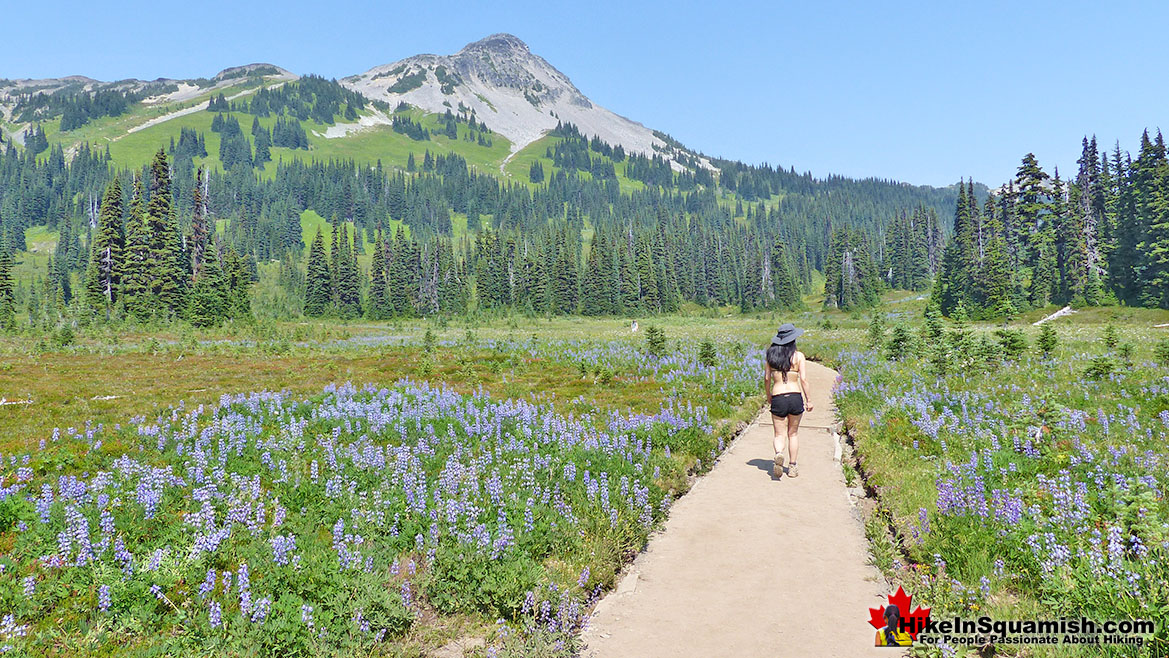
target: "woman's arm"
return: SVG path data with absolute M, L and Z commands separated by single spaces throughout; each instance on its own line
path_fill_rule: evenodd
M 813 405 L 811 402 L 811 397 L 806 374 L 806 358 L 801 354 L 799 369 L 799 377 L 801 388 L 803 392 L 805 411 L 813 411 Z
M 768 406 L 770 406 L 772 397 L 771 390 L 771 385 L 772 377 L 770 365 L 765 362 L 765 377 L 764 381 L 765 399 Z

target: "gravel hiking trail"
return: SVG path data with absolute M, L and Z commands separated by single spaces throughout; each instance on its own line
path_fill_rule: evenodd
M 764 411 L 684 497 L 675 503 L 663 530 L 653 536 L 647 547 L 625 571 L 615 589 L 599 602 L 583 635 L 586 658 L 716 657 L 816 657 L 899 656 L 899 651 L 873 647 L 875 629 L 869 625 L 869 608 L 885 604 L 886 584 L 876 569 L 868 564 L 867 544 L 859 518 L 849 502 L 840 466 L 834 460 L 835 442 L 830 429 L 835 419 L 830 394 L 838 373 L 810 361 L 808 375 L 815 410 L 806 413 L 800 428 L 799 478 L 771 479 L 773 433 L 770 412 Z

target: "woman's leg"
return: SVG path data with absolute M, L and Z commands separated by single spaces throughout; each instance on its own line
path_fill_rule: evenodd
M 774 450 L 772 474 L 774 478 L 781 478 L 783 473 L 784 459 L 782 454 L 786 438 L 786 433 L 787 423 L 786 419 L 772 414 L 773 428 L 773 448 Z
M 773 423 L 773 450 L 774 454 L 782 454 L 788 434 L 788 419 L 792 417 L 783 418 L 772 414 L 771 416 Z
M 799 425 L 802 418 L 802 413 L 800 414 L 792 414 L 787 417 L 786 430 L 788 441 L 789 465 L 789 474 L 793 477 L 798 476 L 797 464 L 799 443 L 798 438 Z

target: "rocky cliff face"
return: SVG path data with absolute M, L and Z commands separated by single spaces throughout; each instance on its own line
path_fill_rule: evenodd
M 468 45 L 452 56 L 420 55 L 374 68 L 362 74 L 345 78 L 341 83 L 372 98 L 386 101 L 393 107 L 404 101 L 430 112 L 474 112 L 477 119 L 512 142 L 513 153 L 538 139 L 562 121 L 574 123 L 587 137 L 596 136 L 615 146 L 621 144 L 628 152 L 669 155 L 672 149 L 648 128 L 593 103 L 562 73 L 542 58 L 532 53 L 523 41 L 509 34 L 495 34 Z
M 535 100 L 534 105 L 557 102 L 562 99 L 581 107 L 591 108 L 592 104 L 571 82 L 568 78 L 541 58 L 531 53 L 526 44 L 512 35 L 496 34 L 469 45 L 450 58 L 452 64 L 462 77 L 481 81 L 487 85 L 521 91 Z

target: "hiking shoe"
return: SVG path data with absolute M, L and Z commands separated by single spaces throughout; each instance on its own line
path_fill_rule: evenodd
M 799 472 L 797 464 L 793 461 L 788 468 L 787 472 L 790 478 L 795 478 L 799 476 Z
M 781 479 L 783 474 L 783 469 L 785 460 L 783 454 L 777 454 L 773 459 L 773 467 L 772 474 L 775 479 Z

